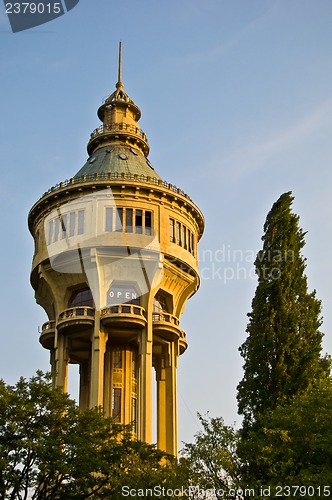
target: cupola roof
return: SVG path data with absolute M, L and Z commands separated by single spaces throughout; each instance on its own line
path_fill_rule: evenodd
M 141 115 L 141 111 L 124 90 L 124 85 L 122 81 L 122 45 L 120 41 L 119 49 L 118 80 L 116 84 L 116 90 L 104 100 L 97 113 L 102 124 L 92 132 L 87 147 L 89 157 L 86 163 L 75 177 L 89 174 L 114 172 L 150 176 L 160 178 L 154 171 L 152 166 L 147 158 L 149 153 L 149 147 L 147 137 L 138 124 Z

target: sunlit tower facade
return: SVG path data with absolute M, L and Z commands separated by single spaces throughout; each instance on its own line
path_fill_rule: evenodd
M 187 350 L 187 338 L 180 326 L 180 319 L 187 301 L 199 288 L 198 259 L 198 243 L 204 230 L 204 220 L 201 211 L 181 189 L 162 180 L 148 160 L 149 148 L 147 137 L 138 124 L 142 112 L 124 91 L 122 80 L 122 60 L 120 43 L 118 77 L 115 91 L 103 102 L 97 113 L 102 124 L 92 132 L 87 147 L 89 158 L 77 174 L 49 189 L 34 205 L 29 214 L 29 227 L 35 243 L 31 280 L 37 303 L 43 307 L 48 317 L 41 330 L 39 343 L 50 352 L 50 361 L 55 384 L 67 389 L 69 363 L 79 365 L 79 404 L 82 409 L 100 405 L 117 423 L 132 424 L 134 434 L 143 441 L 152 443 L 153 415 L 156 415 L 157 446 L 169 453 L 177 455 L 177 358 Z M 156 381 L 156 412 L 153 411 L 153 377 Z

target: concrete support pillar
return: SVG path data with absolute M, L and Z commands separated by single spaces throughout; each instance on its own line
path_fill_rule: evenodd
M 156 381 L 157 385 L 156 389 L 157 403 L 157 445 L 159 449 L 166 451 L 167 444 L 166 443 L 166 403 L 166 375 L 164 357 L 160 356 L 159 355 L 155 363 L 156 375 Z
M 100 329 L 100 311 L 95 311 L 95 322 L 92 341 L 91 356 L 91 364 L 90 387 L 90 393 L 89 404 L 91 408 L 97 406 L 103 406 L 104 400 L 104 369 L 107 335 Z
M 177 437 L 177 355 L 178 357 L 177 348 L 177 342 L 171 342 L 168 347 L 167 363 L 165 368 L 166 376 L 166 399 L 167 403 L 166 410 L 166 452 L 176 456 L 178 452 L 177 447 L 178 438 Z
M 62 335 L 57 334 L 55 341 L 55 352 L 54 359 L 55 375 L 54 380 L 56 386 L 63 388 L 64 392 L 67 392 L 68 386 L 68 370 L 69 356 L 68 341 L 66 337 Z
M 150 323 L 142 330 L 139 342 L 139 418 L 138 439 L 139 439 L 148 443 L 152 443 L 152 324 Z
M 90 374 L 89 365 L 89 360 L 86 361 L 80 364 L 80 381 L 79 404 L 81 410 L 89 408 L 89 393 L 90 383 L 89 372 Z
M 106 347 L 105 360 L 104 384 L 104 411 L 106 416 L 111 416 L 111 405 L 112 401 L 111 399 L 112 395 L 111 374 L 111 354 L 110 350 Z

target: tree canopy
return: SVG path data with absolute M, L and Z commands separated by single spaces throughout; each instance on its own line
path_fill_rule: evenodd
M 229 491 L 237 489 L 240 483 L 240 463 L 237 455 L 238 435 L 237 431 L 231 426 L 226 425 L 221 417 L 217 418 L 213 418 L 208 415 L 205 417 L 199 414 L 197 415 L 203 429 L 194 436 L 194 443 L 187 443 L 182 450 L 182 456 L 185 457 L 185 464 L 188 470 L 188 474 L 189 482 L 192 487 L 192 492 L 190 498 L 196 499 L 211 498 L 223 499 L 234 498 L 229 496 Z M 210 496 L 207 496 L 207 492 L 210 492 Z M 213 490 L 214 496 L 211 495 Z
M 268 214 L 264 225 L 263 248 L 258 253 L 255 263 L 256 272 L 258 276 L 258 284 L 252 305 L 247 328 L 248 337 L 239 349 L 244 361 L 244 376 L 238 387 L 238 411 L 244 417 L 243 428 L 248 428 L 255 422 L 257 415 L 286 402 L 294 395 L 306 389 L 311 382 L 322 375 L 329 373 L 329 362 L 321 357 L 322 334 L 319 328 L 322 322 L 320 301 L 316 297 L 316 292 L 308 292 L 307 279 L 305 273 L 306 261 L 301 252 L 305 242 L 304 238 L 305 234 L 299 225 L 299 217 L 291 211 L 293 197 L 289 191 L 280 196 Z
M 122 487 L 140 489 L 162 485 L 172 488 L 184 484 L 183 470 L 175 458 L 164 453 L 154 446 L 133 439 L 130 427 L 122 426 L 105 417 L 100 408 L 81 411 L 73 400 L 59 388 L 53 388 L 50 377 L 38 371 L 36 376 L 27 381 L 22 377 L 15 386 L 6 385 L 4 381 L 0 380 L 0 499 L 24 500 L 106 498 L 123 498 Z
M 332 495 L 332 429 L 330 423 L 332 408 L 332 384 L 330 378 L 325 378 L 317 381 L 303 393 L 295 395 L 286 405 L 280 405 L 260 416 L 259 425 L 249 432 L 249 436 L 240 455 L 249 459 L 249 465 L 244 476 L 246 484 L 264 487 L 268 486 L 287 485 L 291 486 L 302 485 L 301 498 L 308 498 Z

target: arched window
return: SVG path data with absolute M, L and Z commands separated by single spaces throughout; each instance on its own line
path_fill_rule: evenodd
M 166 299 L 164 296 L 159 293 L 158 292 L 154 298 L 153 309 L 153 313 L 168 312 L 168 309 Z
M 91 291 L 87 286 L 86 288 L 77 290 L 74 290 L 69 301 L 69 307 L 74 307 L 85 306 L 94 307 L 94 304 L 92 295 Z

